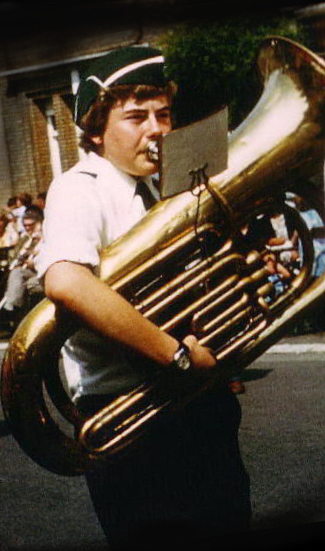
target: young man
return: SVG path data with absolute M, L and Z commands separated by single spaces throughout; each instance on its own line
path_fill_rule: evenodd
M 148 144 L 171 130 L 172 87 L 164 75 L 164 61 L 160 51 L 153 48 L 136 46 L 118 49 L 101 58 L 81 81 L 76 101 L 75 120 L 84 132 L 81 143 L 88 157 L 52 183 L 47 198 L 44 228 L 44 241 L 39 261 L 39 275 L 44 277 L 46 295 L 60 307 L 70 310 L 82 320 L 85 328 L 71 338 L 63 350 L 64 363 L 72 398 L 85 413 L 91 414 L 116 396 L 147 380 L 156 369 L 178 369 L 185 360 L 192 370 L 207 370 L 215 368 L 215 360 L 209 349 L 201 346 L 193 335 L 187 335 L 182 344 L 158 328 L 133 308 L 124 298 L 98 279 L 99 254 L 101 250 L 127 231 L 146 214 L 144 201 L 137 191 L 138 181 L 144 181 L 151 194 L 159 199 L 151 177 L 159 169 L 148 153 Z M 169 533 L 167 528 L 198 526 L 204 531 L 247 529 L 250 514 L 248 482 L 238 449 L 237 434 L 240 412 L 236 398 L 225 389 L 220 389 L 185 409 L 176 420 L 164 425 L 133 452 L 116 464 L 86 475 L 94 506 L 112 549 L 121 549 L 129 541 L 143 549 L 152 545 L 151 528 L 161 526 L 160 537 Z

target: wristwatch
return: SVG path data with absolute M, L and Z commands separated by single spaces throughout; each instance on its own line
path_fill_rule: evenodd
M 173 360 L 170 365 L 178 370 L 184 371 L 188 371 L 192 366 L 190 356 L 190 350 L 188 346 L 182 342 L 179 345 L 179 347 L 175 353 L 174 356 Z

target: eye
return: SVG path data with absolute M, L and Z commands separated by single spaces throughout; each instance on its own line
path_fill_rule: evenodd
M 138 123 L 142 122 L 145 118 L 145 115 L 141 113 L 137 113 L 138 112 L 134 113 L 130 113 L 127 117 L 126 116 L 127 120 L 133 121 Z
M 157 114 L 157 119 L 165 122 L 170 120 L 170 111 L 168 110 Z

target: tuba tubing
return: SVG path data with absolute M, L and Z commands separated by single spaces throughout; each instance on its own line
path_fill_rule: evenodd
M 228 262 L 228 253 L 232 248 L 234 235 L 247 221 L 253 212 L 265 212 L 279 193 L 294 189 L 296 179 L 319 173 L 324 157 L 325 65 L 321 58 L 306 48 L 288 39 L 276 37 L 266 38 L 260 48 L 257 63 L 264 85 L 264 91 L 254 109 L 238 128 L 229 135 L 228 154 L 228 169 L 210 179 L 200 195 L 199 217 L 197 196 L 190 190 L 156 204 L 138 224 L 101 253 L 100 278 L 123 295 L 131 282 L 151 272 L 159 273 L 171 255 L 182 258 L 199 234 L 212 231 L 227 237 L 205 268 L 206 277 L 214 278 L 214 268 L 224 275 L 233 262 L 237 267 L 241 261 L 236 252 Z M 92 445 L 93 426 L 103 429 L 102 418 L 112 420 L 115 425 L 125 425 L 124 418 L 119 422 L 120 412 L 133 407 L 149 395 L 148 384 L 117 400 L 117 405 L 110 406 L 93 419 L 86 421 L 68 398 L 60 378 L 60 350 L 66 339 L 78 328 L 78 324 L 59 311 L 50 300 L 44 299 L 21 322 L 11 339 L 3 361 L 1 376 L 1 396 L 3 411 L 15 438 L 24 451 L 39 465 L 55 473 L 68 476 L 77 475 L 94 468 L 109 457 L 115 461 L 120 451 L 129 447 L 130 442 L 118 433 L 119 426 L 114 426 L 113 431 L 117 437 L 111 441 Z M 217 367 L 211 379 L 176 383 L 177 392 L 172 399 L 165 387 L 158 391 L 158 404 L 151 407 L 147 416 L 135 418 L 141 429 L 167 409 L 175 410 L 209 387 L 234 374 L 234 363 L 237 371 L 247 366 L 280 338 L 294 321 L 308 309 L 315 307 L 325 293 L 325 275 L 309 286 L 312 258 L 310 239 L 305 226 L 297 222 L 306 238 L 305 253 L 308 262 L 286 295 L 273 310 L 268 307 L 264 296 L 270 291 L 265 272 L 253 254 L 248 263 L 252 268 L 257 264 L 256 274 L 239 281 L 236 275 L 227 276 L 222 286 L 199 299 L 202 312 L 196 319 L 200 327 L 207 312 L 212 312 L 212 319 L 206 326 L 214 325 L 219 317 L 223 325 L 213 329 L 216 338 L 228 344 L 216 352 Z M 244 302 L 251 288 L 260 308 L 253 329 L 231 340 L 227 337 L 230 320 L 242 327 L 242 318 L 251 319 L 253 309 L 245 302 L 242 312 L 227 306 L 227 297 L 245 287 Z M 160 311 L 157 292 L 148 311 Z M 146 301 L 141 301 L 137 306 L 146 316 Z M 181 273 L 174 282 L 189 276 Z M 186 279 L 184 286 L 190 288 L 191 282 Z M 51 401 L 57 411 L 53 415 Z M 128 424 L 126 432 L 133 432 Z M 64 427 L 59 426 L 62 417 Z

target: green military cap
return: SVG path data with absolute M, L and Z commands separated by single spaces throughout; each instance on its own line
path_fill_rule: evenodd
M 95 100 L 101 90 L 107 90 L 111 86 L 124 84 L 129 85 L 146 84 L 161 87 L 165 87 L 168 81 L 164 73 L 164 60 L 161 50 L 152 47 L 136 46 L 120 47 L 97 59 L 96 61 L 81 78 L 76 97 L 74 117 L 75 122 L 79 124 L 81 119 L 87 112 L 91 105 Z

